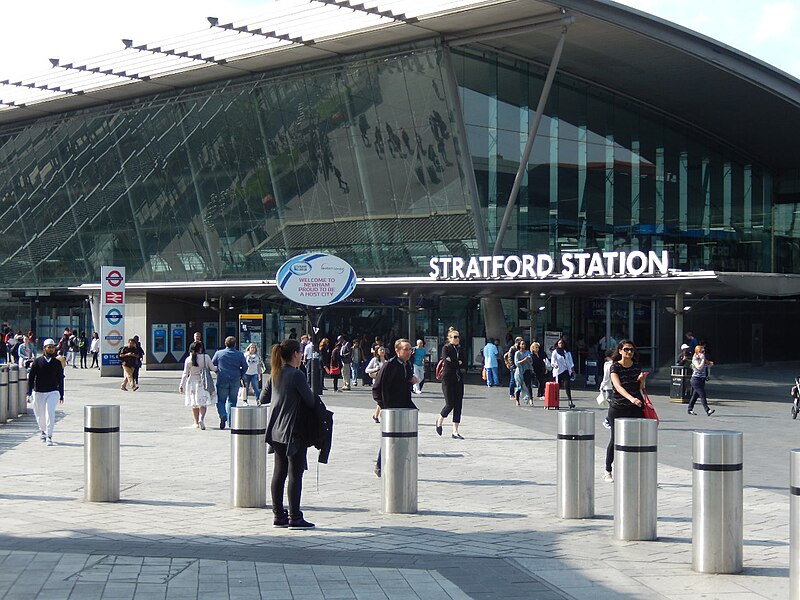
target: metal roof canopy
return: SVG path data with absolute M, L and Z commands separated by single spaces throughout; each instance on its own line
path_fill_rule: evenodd
M 300 0 L 278 0 L 270 5 L 270 15 L 249 23 L 233 22 L 229 26 L 277 33 L 282 39 L 216 27 L 147 47 L 174 50 L 174 55 L 157 57 L 142 50 L 137 54 L 127 50 L 84 62 L 88 67 L 102 67 L 150 78 L 146 81 L 108 75 L 81 73 L 80 79 L 51 72 L 41 78 L 23 82 L 84 92 L 77 94 L 19 87 L 22 96 L 7 96 L 10 86 L 0 86 L 0 124 L 57 114 L 94 105 L 148 95 L 165 89 L 181 88 L 300 63 L 433 38 L 452 43 L 486 34 L 479 44 L 535 63 L 548 64 L 559 30 L 525 30 L 524 25 L 560 16 L 562 8 L 575 19 L 558 70 L 623 95 L 638 103 L 648 105 L 737 148 L 740 152 L 771 168 L 797 167 L 794 132 L 800 130 L 800 81 L 764 63 L 720 43 L 644 13 L 604 0 L 486 0 L 390 0 L 379 5 L 373 1 L 358 5 L 341 0 L 321 2 Z M 188 57 L 198 53 L 218 64 Z M 303 43 L 291 43 L 286 37 L 302 37 Z M 20 102 L 31 103 L 25 106 L 8 106 Z M 504 29 L 514 35 L 500 35 Z
M 672 296 L 679 292 L 741 298 L 764 297 L 787 297 L 800 295 L 800 275 L 787 275 L 701 271 L 697 272 L 682 272 L 678 275 L 649 277 L 588 278 L 529 280 L 480 280 L 468 281 L 436 280 L 426 277 L 358 278 L 355 295 L 361 297 L 395 297 L 409 294 L 426 296 L 521 297 L 531 294 L 545 293 L 551 295 L 602 296 Z M 190 298 L 200 298 L 205 291 L 240 296 L 247 294 L 260 295 L 266 298 L 282 298 L 274 279 L 258 280 L 227 280 L 219 281 L 126 283 L 126 293 L 160 292 Z M 100 290 L 100 283 L 93 283 L 67 288 L 72 292 L 85 295 Z

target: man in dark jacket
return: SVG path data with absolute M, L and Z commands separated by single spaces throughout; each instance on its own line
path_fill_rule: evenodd
M 382 409 L 418 409 L 412 400 L 412 387 L 417 381 L 413 374 L 413 368 L 409 361 L 413 352 L 411 342 L 406 339 L 398 339 L 394 346 L 396 356 L 389 360 L 378 373 L 375 379 L 372 390 L 375 401 Z M 376 476 L 381 477 L 381 453 L 379 449 L 375 470 Z
M 41 441 L 46 442 L 47 446 L 54 446 L 52 439 L 55 420 L 55 403 L 64 404 L 64 371 L 61 362 L 55 358 L 56 351 L 54 339 L 46 339 L 43 344 L 44 354 L 34 360 L 28 375 L 28 398 L 32 398 L 32 402 L 36 419 L 41 433 Z

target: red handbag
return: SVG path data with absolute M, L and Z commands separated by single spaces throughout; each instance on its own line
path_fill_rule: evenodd
M 659 425 L 660 420 L 654 407 L 649 396 L 646 391 L 647 390 L 642 389 L 641 391 L 643 398 L 643 404 L 644 414 L 645 418 L 650 419 L 654 419 Z
M 337 376 L 335 377 L 341 376 L 342 370 L 340 366 L 335 366 L 333 365 L 333 361 L 331 361 L 331 364 L 329 368 L 326 368 L 327 373 L 331 376 Z

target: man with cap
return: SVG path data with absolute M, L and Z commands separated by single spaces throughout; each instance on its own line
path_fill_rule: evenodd
M 55 410 L 56 404 L 64 404 L 64 369 L 61 362 L 56 359 L 56 345 L 53 339 L 48 338 L 43 342 L 44 354 L 34 360 L 28 375 L 28 400 L 32 400 L 34 412 L 41 435 L 41 441 L 49 446 L 54 446 L 52 438 L 55 421 Z

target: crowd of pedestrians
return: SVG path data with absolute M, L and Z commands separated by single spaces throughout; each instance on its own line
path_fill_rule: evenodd
M 318 401 L 313 392 L 311 361 L 320 360 L 321 389 L 327 390 L 326 381 L 335 393 L 348 392 L 361 385 L 370 387 L 376 406 L 372 419 L 379 424 L 382 408 L 417 408 L 411 397 L 421 394 L 432 356 L 422 340 L 389 339 L 342 335 L 324 337 L 315 345 L 311 335 L 294 336 L 271 347 L 266 365 L 257 344 L 249 344 L 243 353 L 232 335 L 224 339 L 224 347 L 209 355 L 198 332 L 189 347 L 178 389 L 192 415 L 194 428 L 205 430 L 208 407 L 216 404 L 220 430 L 231 426 L 231 409 L 247 399 L 251 390 L 258 403 L 272 406 L 265 439 L 276 459 L 271 488 L 274 526 L 301 529 L 313 527 L 300 510 L 302 479 Z M 98 368 L 99 336 L 66 329 L 59 340 L 45 339 L 38 354 L 35 335 L 6 329 L 3 333 L 0 356 L 28 370 L 28 393 L 42 441 L 52 446 L 56 406 L 64 401 L 64 368 Z M 517 337 L 504 353 L 498 339 L 489 339 L 475 358 L 487 387 L 501 386 L 502 364 L 508 368 L 510 399 L 518 406 L 544 401 L 546 384 L 553 381 L 565 392 L 569 408 L 574 407 L 571 389 L 577 367 L 565 336 L 546 350 L 541 342 Z M 614 424 L 619 417 L 645 417 L 647 373 L 643 371 L 638 350 L 632 339 L 623 339 L 605 352 L 598 402 L 609 404 L 604 426 L 611 430 L 602 479 L 613 482 Z M 444 403 L 434 424 L 435 434 L 442 436 L 446 419 L 451 418 L 451 439 L 464 440 L 460 430 L 463 408 L 465 375 L 469 365 L 459 330 L 449 327 L 436 370 Z M 706 344 L 688 333 L 678 361 L 691 369 L 692 394 L 687 411 L 692 416 L 698 399 L 709 417 L 715 412 L 709 408 L 704 387 L 714 363 L 708 358 Z M 145 355 L 138 337 L 134 335 L 118 353 L 123 370 L 122 390 L 139 390 L 139 374 Z M 380 451 L 375 464 L 375 475 L 382 476 Z M 89 353 L 93 362 L 87 366 Z

